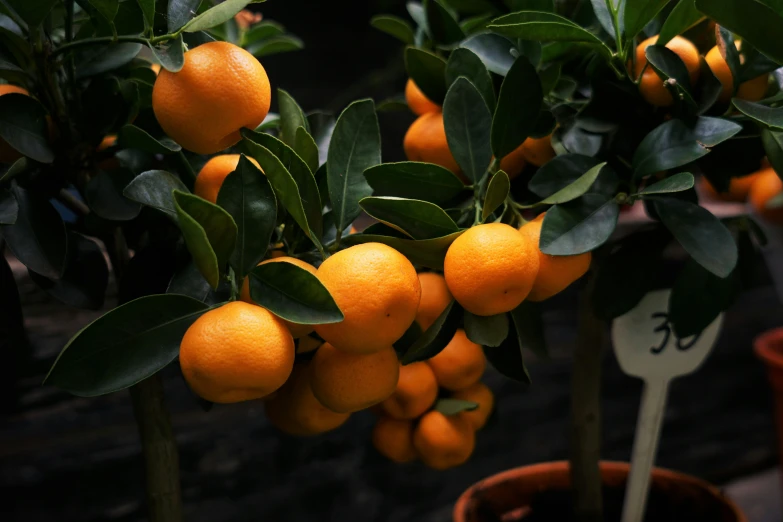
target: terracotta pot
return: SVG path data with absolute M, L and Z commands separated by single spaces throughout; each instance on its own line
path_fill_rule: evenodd
M 755 351 L 757 355 L 766 365 L 769 379 L 772 386 L 775 399 L 775 419 L 778 431 L 778 437 L 779 455 L 783 464 L 783 327 L 766 332 L 755 339 L 754 344 Z
M 535 497 L 545 492 L 566 491 L 570 488 L 569 466 L 567 461 L 560 461 L 527 466 L 509 470 L 487 478 L 475 484 L 462 494 L 455 506 L 453 516 L 454 522 L 524 521 L 526 516 L 532 512 L 531 507 Z M 672 471 L 654 468 L 651 488 L 667 499 L 672 499 L 672 505 L 691 505 L 710 506 L 721 514 L 713 522 L 748 522 L 734 503 L 725 497 L 713 486 L 697 478 Z M 630 467 L 628 463 L 612 462 L 601 462 L 602 477 L 606 488 L 621 488 L 625 485 Z M 608 518 L 606 522 L 617 522 Z

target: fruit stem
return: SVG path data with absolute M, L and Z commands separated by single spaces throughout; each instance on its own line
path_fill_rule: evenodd
M 147 500 L 150 522 L 178 522 L 182 520 L 182 509 L 179 476 L 179 464 L 178 451 L 171 424 L 169 412 L 165 404 L 163 382 L 160 374 L 156 374 L 130 388 L 134 412 L 139 430 L 145 462 L 147 486 Z

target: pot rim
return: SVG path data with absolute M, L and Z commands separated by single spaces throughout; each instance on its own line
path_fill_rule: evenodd
M 759 335 L 754 341 L 754 350 L 758 358 L 759 358 L 768 365 L 776 369 L 783 370 L 783 328 L 776 328 Z

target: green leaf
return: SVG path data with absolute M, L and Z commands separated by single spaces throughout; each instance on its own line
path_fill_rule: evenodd
M 215 5 L 192 19 L 183 26 L 183 31 L 188 32 L 195 32 L 208 29 L 224 23 L 230 20 L 250 3 L 258 3 L 266 1 L 264 0 L 227 0 Z
M 282 89 L 278 89 L 278 101 L 281 123 L 281 128 L 280 139 L 291 147 L 295 147 L 296 131 L 298 127 L 303 127 L 307 130 L 309 127 L 306 116 L 301 108 L 290 94 Z
M 492 154 L 490 146 L 490 132 L 492 125 L 492 116 L 481 95 L 474 85 L 464 77 L 460 77 L 450 87 L 445 99 L 443 109 L 445 130 L 449 148 L 461 170 L 475 184 L 484 174 L 491 160 Z
M 510 181 L 507 174 L 501 170 L 493 175 L 488 185 L 482 210 L 482 223 L 499 208 L 503 205 L 510 192 Z
M 114 70 L 128 64 L 139 54 L 143 46 L 141 43 L 120 43 L 107 46 L 98 46 L 94 48 L 87 49 L 77 52 L 76 78 L 80 79 L 98 75 L 106 72 Z
M 181 34 L 175 38 L 159 44 L 150 46 L 152 53 L 162 67 L 173 73 L 179 72 L 184 65 L 184 44 Z
M 510 40 L 500 35 L 488 33 L 482 33 L 471 37 L 460 44 L 461 48 L 469 49 L 480 58 L 489 71 L 502 76 L 505 76 L 515 60 L 514 56 L 511 51 L 515 49 L 515 44 Z
M 602 28 L 613 38 L 615 38 L 615 32 L 613 18 L 606 0 L 591 0 L 594 13 Z
M 123 195 L 129 199 L 158 210 L 176 219 L 177 213 L 173 197 L 173 191 L 188 192 L 188 190 L 177 176 L 162 170 L 150 170 L 142 173 L 131 181 L 123 190 Z
M 320 166 L 319 161 L 318 147 L 313 138 L 303 126 L 296 128 L 296 132 L 293 147 L 294 151 L 300 156 L 310 169 L 312 173 L 316 172 Z
M 262 172 L 248 160 L 246 156 L 242 155 L 236 169 L 225 178 L 218 195 L 217 204 L 231 215 L 237 225 L 237 243 L 231 256 L 230 262 L 238 278 L 244 278 L 263 258 L 266 252 L 276 225 L 277 205 L 274 192 L 269 182 Z
M 153 27 L 154 23 L 155 15 L 155 0 L 136 0 L 139 6 L 142 11 L 147 27 Z M 168 4 L 171 5 L 171 3 Z
M 117 13 L 119 6 L 119 0 L 88 0 L 91 5 L 109 22 L 113 22 Z
M 756 1 L 738 0 L 696 0 L 696 8 L 721 25 L 738 34 L 745 41 L 750 43 L 766 55 L 778 63 L 783 63 L 783 41 L 778 36 L 780 27 L 783 27 L 783 17 L 768 7 Z
M 771 131 L 767 129 L 761 129 L 761 138 L 765 152 L 770 163 L 778 175 L 779 177 L 783 172 L 783 132 Z
M 207 310 L 207 305 L 189 297 L 172 294 L 146 296 L 127 303 L 110 311 L 91 323 L 74 336 L 61 352 L 45 379 L 45 383 L 52 384 L 75 395 L 89 397 L 107 394 L 127 388 L 153 375 L 177 358 L 182 337 L 193 322 Z
M 654 19 L 661 10 L 665 7 L 669 0 L 625 0 L 619 3 L 623 22 L 623 35 L 629 40 L 634 38 L 650 21 Z
M 410 24 L 405 20 L 399 17 L 391 15 L 375 15 L 370 21 L 371 26 L 396 38 L 406 44 L 411 45 L 414 43 L 414 31 Z
M 407 47 L 405 51 L 405 66 L 408 75 L 425 95 L 428 98 L 437 104 L 442 105 L 448 88 L 445 77 L 446 63 L 442 58 L 425 50 L 413 47 Z
M 586 194 L 580 199 L 552 207 L 546 214 L 542 226 L 539 245 L 541 252 L 552 255 L 574 255 L 592 251 L 607 241 L 616 227 L 619 210 L 617 203 L 611 198 L 597 194 Z
M 291 263 L 277 262 L 264 264 L 254 268 L 250 273 L 250 290 L 252 299 L 257 303 L 283 319 L 299 324 L 325 324 L 341 322 L 345 317 L 326 288 L 315 275 L 302 268 Z
M 285 27 L 278 23 L 270 20 L 265 20 L 253 25 L 244 35 L 244 40 L 245 45 L 251 44 L 260 41 L 285 34 Z
M 443 209 L 432 203 L 424 201 L 391 197 L 365 197 L 360 202 L 360 206 L 365 212 L 379 221 L 407 234 L 412 238 L 418 240 L 439 238 L 450 234 L 459 231 L 459 228 Z
M 155 154 L 173 154 L 182 150 L 180 145 L 167 137 L 163 137 L 158 140 L 154 138 L 144 130 L 131 124 L 127 124 L 121 128 L 118 134 L 118 142 L 122 148 L 132 148 Z
M 693 259 L 718 277 L 727 277 L 736 266 L 738 254 L 737 246 L 730 232 L 722 222 L 706 209 L 698 205 L 675 198 L 668 197 L 655 200 L 655 209 L 664 224 Z
M 561 63 L 555 63 L 547 66 L 539 71 L 539 77 L 541 85 L 542 93 L 545 96 L 551 92 L 559 80 L 561 73 Z M 542 123 L 537 120 L 536 127 L 538 127 Z M 547 111 L 543 111 L 542 114 L 552 114 Z M 547 134 L 551 133 L 551 131 L 546 133 Z M 552 129 L 555 128 L 553 124 Z M 541 119 L 539 115 L 539 120 Z
M 673 51 L 661 45 L 651 45 L 646 48 L 646 56 L 649 64 L 663 81 L 675 81 L 674 88 L 679 96 L 689 105 L 696 108 L 696 104 L 691 93 L 691 85 L 689 72 L 681 58 Z
M 465 190 L 463 182 L 447 169 L 436 164 L 414 162 L 383 163 L 368 169 L 363 173 L 376 196 L 392 196 L 427 201 L 440 205 L 453 201 L 457 196 Z
M 0 183 L 8 183 L 19 175 L 29 171 L 37 165 L 36 163 L 25 157 L 21 157 L 8 167 L 6 171 L 0 176 Z
M 62 218 L 49 201 L 40 195 L 26 190 L 15 185 L 11 190 L 19 208 L 15 224 L 2 226 L 2 235 L 13 255 L 28 268 L 50 279 L 60 279 L 65 267 L 67 250 L 67 232 Z
M 488 27 L 495 32 L 510 37 L 544 42 L 555 41 L 583 42 L 589 44 L 598 45 L 602 52 L 606 54 L 611 54 L 611 50 L 595 35 L 567 18 L 551 13 L 528 11 L 523 11 L 502 16 L 494 20 Z
M 731 101 L 737 109 L 748 117 L 764 126 L 772 128 L 776 130 L 783 130 L 783 108 L 772 108 L 761 104 L 735 98 Z
M 461 399 L 447 398 L 442 398 L 437 400 L 433 407 L 434 411 L 437 411 L 446 416 L 453 416 L 466 411 L 474 411 L 480 407 L 477 403 Z
M 167 27 L 169 32 L 173 32 L 179 29 L 189 22 L 198 9 L 199 5 L 201 4 L 201 0 L 169 0 L 167 10 Z
M 641 195 L 647 195 L 671 193 L 681 192 L 689 189 L 694 186 L 694 178 L 692 174 L 687 172 L 680 172 L 655 183 L 645 188 L 638 193 Z
M 306 46 L 301 39 L 293 35 L 288 34 L 284 34 L 253 43 L 248 46 L 247 50 L 257 58 L 301 50 Z
M 554 158 L 539 169 L 531 179 L 528 186 L 529 190 L 543 199 L 550 198 L 556 193 L 563 190 L 578 180 L 599 163 L 596 158 L 575 154 L 564 154 Z M 617 175 L 612 168 L 603 168 L 592 186 L 591 192 L 603 194 L 607 196 L 615 196 L 619 182 Z
M 406 3 L 406 8 L 409 14 L 414 21 L 418 27 L 428 33 L 428 27 L 426 14 L 424 10 L 423 5 L 419 2 L 410 1 Z
M 469 50 L 464 48 L 458 48 L 452 52 L 447 63 L 446 72 L 446 81 L 449 86 L 455 82 L 460 76 L 463 76 L 472 82 L 480 92 L 486 104 L 490 109 L 494 109 L 495 105 L 495 93 L 493 81 L 487 69 L 481 60 L 476 54 Z
M 372 234 L 354 234 L 343 238 L 343 243 L 347 246 L 371 242 L 377 242 L 391 246 L 407 257 L 412 263 L 436 270 L 442 270 L 446 252 L 453 241 L 464 232 L 459 231 L 440 238 L 421 240 L 415 240 Z
M 322 166 L 326 164 L 328 154 L 328 150 L 336 123 L 334 116 L 327 113 L 318 112 L 309 114 L 308 119 L 310 123 L 311 133 L 318 147 L 319 155 L 319 164 Z M 326 197 L 326 191 L 322 191 L 322 198 Z
M 700 57 L 700 74 L 699 89 L 696 95 L 698 102 L 698 114 L 703 114 L 713 107 L 718 100 L 722 91 L 722 84 L 708 65 L 704 57 Z
M 128 169 L 116 169 L 110 172 L 101 171 L 88 182 L 85 188 L 85 196 L 90 209 L 98 216 L 107 220 L 120 221 L 127 221 L 136 218 L 142 209 L 140 204 L 123 196 L 123 189 L 134 180 L 134 174 Z
M 56 0 L 38 0 L 34 1 L 18 0 L 7 0 L 7 5 L 17 13 L 28 25 L 30 29 L 37 28 L 46 18 L 54 5 L 57 3 Z
M 498 159 L 504 157 L 519 147 L 532 133 L 542 106 L 543 98 L 542 86 L 535 68 L 526 57 L 520 55 L 508 72 L 501 86 L 497 107 L 492 120 L 491 135 L 492 151 Z
M 451 302 L 434 322 L 413 344 L 405 353 L 401 358 L 401 363 L 405 365 L 429 359 L 441 352 L 451 341 L 460 325 L 463 310 L 459 304 L 452 300 Z
M 675 282 L 669 298 L 668 320 L 672 324 L 675 334 L 682 339 L 699 334 L 717 318 L 720 313 L 728 309 L 733 302 L 738 292 L 738 280 L 732 274 L 725 278 L 721 278 L 708 271 L 691 258 L 680 273 Z
M 381 163 L 381 143 L 379 126 L 373 100 L 360 100 L 349 105 L 339 117 L 329 147 L 327 162 L 327 174 L 329 193 L 337 229 L 342 230 L 352 222 L 360 213 L 359 201 L 373 193 L 363 174 L 364 170 Z
M 0 225 L 13 225 L 17 219 L 19 208 L 17 201 L 12 192 L 4 188 L 0 188 Z
M 228 300 L 230 291 L 229 285 L 227 281 L 222 282 L 219 286 L 217 290 L 213 290 L 200 272 L 195 263 L 191 261 L 181 269 L 174 274 L 166 291 L 167 294 L 176 294 L 185 295 L 206 303 L 210 306 Z
M 526 347 L 538 354 L 545 354 L 546 350 L 540 313 L 534 303 L 523 303 L 510 313 L 514 328 L 498 347 L 484 346 L 485 355 L 494 368 L 503 375 L 511 379 L 524 384 L 530 384 L 531 380 L 522 355 L 522 349 Z
M 237 226 L 230 214 L 216 205 L 193 195 L 178 191 L 174 191 L 174 202 L 184 240 L 200 271 L 210 284 L 211 288 L 216 288 L 220 282 L 223 268 L 228 262 L 233 252 L 237 239 Z
M 541 202 L 542 204 L 553 205 L 563 204 L 578 198 L 585 194 L 592 186 L 604 169 L 610 169 L 605 162 L 593 167 L 573 182 L 545 199 Z
M 423 0 L 423 4 L 427 18 L 428 26 L 431 34 L 435 42 L 444 45 L 450 45 L 460 41 L 465 37 L 465 35 L 457 22 L 445 8 L 436 0 Z
M 467 337 L 473 342 L 480 345 L 494 347 L 500 346 L 509 334 L 509 322 L 508 317 L 505 313 L 489 316 L 478 316 L 464 310 L 464 326 Z
M 10 93 L 0 97 L 0 137 L 20 153 L 41 163 L 52 163 L 54 159 L 54 154 L 48 143 L 48 130 L 46 120 L 46 110 L 35 98 L 18 93 Z
M 664 46 L 674 37 L 683 33 L 703 20 L 705 17 L 696 7 L 695 0 L 679 0 L 677 4 L 667 18 L 659 34 L 656 44 Z

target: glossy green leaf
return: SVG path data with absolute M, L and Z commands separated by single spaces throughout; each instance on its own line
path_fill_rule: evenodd
M 770 163 L 779 177 L 783 176 L 783 132 L 775 131 L 771 131 L 767 129 L 761 129 L 761 138 L 765 152 Z
M 0 183 L 8 183 L 19 175 L 29 171 L 37 165 L 35 162 L 25 157 L 21 157 L 8 167 L 6 171 L 0 176 Z
M 474 85 L 464 77 L 460 77 L 449 89 L 444 102 L 443 115 L 448 147 L 462 171 L 473 183 L 477 182 L 484 174 L 492 158 L 492 152 L 490 146 L 490 131 L 492 127 L 492 116 L 481 95 Z
M 488 360 L 496 370 L 508 378 L 524 384 L 530 384 L 531 380 L 523 359 L 522 351 L 525 347 L 540 355 L 546 355 L 546 347 L 543 335 L 543 328 L 539 311 L 535 303 L 524 302 L 510 313 L 513 327 L 499 347 L 484 346 L 484 351 Z
M 572 183 L 544 199 L 541 203 L 549 205 L 556 205 L 566 203 L 580 197 L 590 189 L 604 169 L 608 169 L 607 164 L 604 162 L 593 167 L 578 178 Z
M 462 40 L 465 35 L 457 22 L 443 5 L 436 0 L 423 0 L 424 9 L 427 16 L 428 27 L 433 38 L 437 43 L 444 45 L 450 45 Z
M 247 51 L 257 58 L 301 50 L 306 46 L 301 39 L 293 35 L 288 34 L 284 34 L 256 42 L 247 46 Z
M 488 27 L 495 32 L 510 37 L 544 42 L 555 41 L 583 42 L 589 44 L 598 45 L 602 52 L 612 53 L 597 36 L 567 18 L 551 13 L 531 11 L 523 11 L 502 16 L 494 20 Z
M 325 165 L 328 154 L 328 150 L 334 130 L 336 124 L 336 120 L 332 114 L 320 112 L 310 113 L 308 117 L 310 124 L 311 133 L 318 147 L 319 159 L 319 163 L 321 166 Z M 322 198 L 326 198 L 326 192 L 322 190 Z
M 615 38 L 615 32 L 613 18 L 606 0 L 591 0 L 593 11 L 601 26 L 612 38 Z
M 39 26 L 44 21 L 51 11 L 53 6 L 57 3 L 56 0 L 37 0 L 33 1 L 25 0 L 7 0 L 7 5 L 15 11 L 28 25 L 31 29 Z
M 255 267 L 250 273 L 250 290 L 252 299 L 257 303 L 283 319 L 299 324 L 324 324 L 341 322 L 345 317 L 326 288 L 315 275 L 302 268 L 291 263 L 278 262 L 265 264 Z
M 296 131 L 298 127 L 303 127 L 307 130 L 309 126 L 304 112 L 298 104 L 289 93 L 282 89 L 278 89 L 278 100 L 281 122 L 281 126 L 280 139 L 291 147 L 295 147 Z
M 188 192 L 188 190 L 179 178 L 175 175 L 162 170 L 150 170 L 142 173 L 131 181 L 123 190 L 123 195 L 129 199 L 161 211 L 176 219 L 177 213 L 173 197 L 173 191 Z
M 118 134 L 118 141 L 123 148 L 132 148 L 155 154 L 171 154 L 176 153 L 182 150 L 180 145 L 167 137 L 156 139 L 149 134 L 144 130 L 131 124 L 127 124 L 121 128 Z
M 413 344 L 405 353 L 401 358 L 402 364 L 405 365 L 429 359 L 441 352 L 451 341 L 460 325 L 463 311 L 460 305 L 454 301 L 451 302 L 434 322 Z
M 488 70 L 493 73 L 505 76 L 515 60 L 515 58 L 511 51 L 515 49 L 515 44 L 507 38 L 500 35 L 489 33 L 482 33 L 471 37 L 460 44 L 460 47 L 470 50 L 480 58 Z
M 142 11 L 147 27 L 152 27 L 154 23 L 155 13 L 155 0 L 136 0 L 139 6 Z
M 169 0 L 167 8 L 167 26 L 169 32 L 174 32 L 189 22 L 197 11 L 200 4 L 201 4 L 201 0 Z
M 19 208 L 17 201 L 12 192 L 4 188 L 0 188 L 0 225 L 13 225 L 17 219 Z
M 722 278 L 728 276 L 736 265 L 738 256 L 737 246 L 730 232 L 722 222 L 706 209 L 698 205 L 675 198 L 668 197 L 655 200 L 655 208 L 663 223 L 695 261 L 717 276 Z
M 446 72 L 446 80 L 448 85 L 453 84 L 460 76 L 464 76 L 473 83 L 481 94 L 486 104 L 490 109 L 494 109 L 496 103 L 494 85 L 491 77 L 487 69 L 481 60 L 476 54 L 469 50 L 464 48 L 458 48 L 452 52 L 447 63 Z
M 671 193 L 681 192 L 689 189 L 694 186 L 694 178 L 692 174 L 687 172 L 680 172 L 650 185 L 639 192 L 642 195 L 647 195 Z
M 706 17 L 696 7 L 695 0 L 679 0 L 663 25 L 656 42 L 657 45 L 666 45 L 672 38 L 683 33 L 703 20 Z
M 318 147 L 314 139 L 304 127 L 300 126 L 296 130 L 293 148 L 299 157 L 300 156 L 310 169 L 312 173 L 316 172 L 320 166 L 319 161 L 319 154 Z
M 651 45 L 646 48 L 646 55 L 648 62 L 662 80 L 669 83 L 675 82 L 673 86 L 677 93 L 678 97 L 695 108 L 696 104 L 691 93 L 691 85 L 689 72 L 681 58 L 672 50 L 660 45 Z
M 177 358 L 182 337 L 193 322 L 207 310 L 207 305 L 190 297 L 171 294 L 142 297 L 115 308 L 91 323 L 75 335 L 63 349 L 46 377 L 45 382 L 54 385 L 75 395 L 88 397 L 107 394 L 127 388 L 153 375 Z
M 778 130 L 783 130 L 783 108 L 773 108 L 757 103 L 735 98 L 731 101 L 739 111 L 760 124 Z
M 184 44 L 181 34 L 177 38 L 155 45 L 149 45 L 152 53 L 162 67 L 173 73 L 179 72 L 184 65 Z
M 371 234 L 353 234 L 342 239 L 346 246 L 371 242 L 375 242 L 385 244 L 394 248 L 404 255 L 414 264 L 437 270 L 442 270 L 444 258 L 449 247 L 457 237 L 461 235 L 464 231 L 459 231 L 440 238 L 420 240 L 404 239 L 396 237 Z
M 382 196 L 392 196 L 427 201 L 440 205 L 452 201 L 466 189 L 464 183 L 447 169 L 436 164 L 413 162 L 400 162 L 398 163 L 385 163 L 367 169 L 364 174 L 375 195 Z
M 552 207 L 546 214 L 542 226 L 539 245 L 542 252 L 552 255 L 575 255 L 591 251 L 600 246 L 608 240 L 615 228 L 617 223 L 619 208 L 614 199 L 598 194 L 586 194 L 580 199 Z
M 174 202 L 184 240 L 198 268 L 213 288 L 217 288 L 220 282 L 223 268 L 228 262 L 233 252 L 237 239 L 237 226 L 230 214 L 218 206 L 196 196 L 178 191 L 174 191 Z
M 674 283 L 669 299 L 668 318 L 677 336 L 682 339 L 699 334 L 717 318 L 720 313 L 728 309 L 733 302 L 739 290 L 738 285 L 739 281 L 731 275 L 725 278 L 721 278 L 713 274 L 692 259 L 687 262 Z
M 230 20 L 250 3 L 259 3 L 266 0 L 225 0 L 203 12 L 192 19 L 183 26 L 183 31 L 188 32 L 195 32 L 205 30 L 214 27 Z
M 703 114 L 710 110 L 718 101 L 722 90 L 722 84 L 711 69 L 704 58 L 700 57 L 700 80 L 698 84 L 698 92 L 695 94 L 698 101 L 698 114 Z
M 665 7 L 669 0 L 624 0 L 619 3 L 623 22 L 623 35 L 628 39 L 632 39 Z
M 229 260 L 238 278 L 244 278 L 263 258 L 266 252 L 276 225 L 277 207 L 275 195 L 271 185 L 262 172 L 248 160 L 246 156 L 242 155 L 236 169 L 225 178 L 218 195 L 217 204 L 228 212 L 233 218 L 237 227 L 237 243 Z
M 407 234 L 413 239 L 421 240 L 438 238 L 459 231 L 458 227 L 443 209 L 432 203 L 424 201 L 391 197 L 365 197 L 360 202 L 360 206 L 365 212 L 379 221 Z
M 469 401 L 460 399 L 448 398 L 442 398 L 437 400 L 433 408 L 435 410 L 446 416 L 454 416 L 466 411 L 473 411 L 479 408 L 479 404 Z
M 414 43 L 414 31 L 410 24 L 405 20 L 399 17 L 391 15 L 376 15 L 370 20 L 370 24 L 375 28 L 396 38 L 406 44 L 411 45 Z
M 243 40 L 246 45 L 277 36 L 285 34 L 285 27 L 279 23 L 269 20 L 263 20 L 260 22 L 252 25 L 246 32 Z
M 359 201 L 373 193 L 363 174 L 365 170 L 381 163 L 381 142 L 378 120 L 372 100 L 360 100 L 349 105 L 339 117 L 330 143 L 327 162 L 327 174 L 329 193 L 336 225 L 339 230 L 343 229 L 355 219 L 360 213 Z
M 166 291 L 167 294 L 178 294 L 188 296 L 203 302 L 209 306 L 229 300 L 230 295 L 230 289 L 227 281 L 221 283 L 216 291 L 209 284 L 200 272 L 195 263 L 192 261 L 176 272 L 172 278 Z
M 135 179 L 132 172 L 126 169 L 116 169 L 110 172 L 101 171 L 88 182 L 85 188 L 85 194 L 88 205 L 95 214 L 104 219 L 116 221 L 126 221 L 135 218 L 141 212 L 141 204 L 123 196 L 123 189 Z
M 109 22 L 113 22 L 117 13 L 119 6 L 119 0 L 88 0 L 89 4 L 97 10 L 99 14 Z
M 576 154 L 564 154 L 554 158 L 538 169 L 528 184 L 529 190 L 543 199 L 551 196 L 569 186 L 598 164 L 599 160 L 595 158 Z M 613 169 L 609 168 L 603 168 L 592 186 L 591 192 L 603 194 L 609 196 L 615 196 L 619 181 Z
M 428 31 L 427 17 L 423 6 L 420 2 L 410 1 L 406 3 L 406 8 L 409 14 L 419 28 L 424 30 L 425 32 Z
M 489 182 L 484 200 L 482 211 L 482 222 L 486 221 L 495 211 L 503 205 L 510 192 L 510 181 L 507 174 L 501 170 L 492 176 Z
M 54 159 L 54 153 L 48 143 L 48 131 L 46 119 L 46 110 L 36 99 L 16 92 L 0 96 L 0 137 L 9 145 L 23 155 L 42 163 L 52 163 Z
M 500 158 L 504 157 L 519 147 L 533 131 L 543 103 L 543 94 L 541 84 L 535 68 L 526 57 L 520 55 L 508 72 L 502 84 L 496 109 L 492 120 L 491 137 L 492 151 L 496 157 Z
M 736 33 L 763 53 L 779 63 L 783 63 L 783 41 L 779 36 L 780 27 L 783 27 L 783 16 L 763 4 L 756 1 L 738 0 L 696 0 L 696 8 L 721 25 Z
M 109 46 L 97 46 L 76 52 L 76 78 L 80 79 L 98 75 L 103 73 L 117 69 L 131 62 L 139 53 L 143 46 L 141 43 L 120 43 Z
M 408 75 L 425 95 L 428 98 L 437 104 L 442 104 L 447 91 L 447 86 L 445 77 L 446 61 L 440 57 L 425 50 L 413 47 L 408 47 L 405 51 L 405 66 Z
M 2 235 L 13 255 L 28 268 L 50 279 L 60 279 L 65 267 L 67 250 L 67 234 L 65 225 L 60 215 L 48 200 L 36 193 L 15 186 L 10 189 L 18 205 L 17 217 L 14 224 L 1 226 Z
M 464 310 L 464 326 L 467 337 L 473 342 L 480 345 L 494 347 L 500 346 L 509 334 L 509 322 L 508 317 L 505 313 L 489 316 L 478 316 Z

